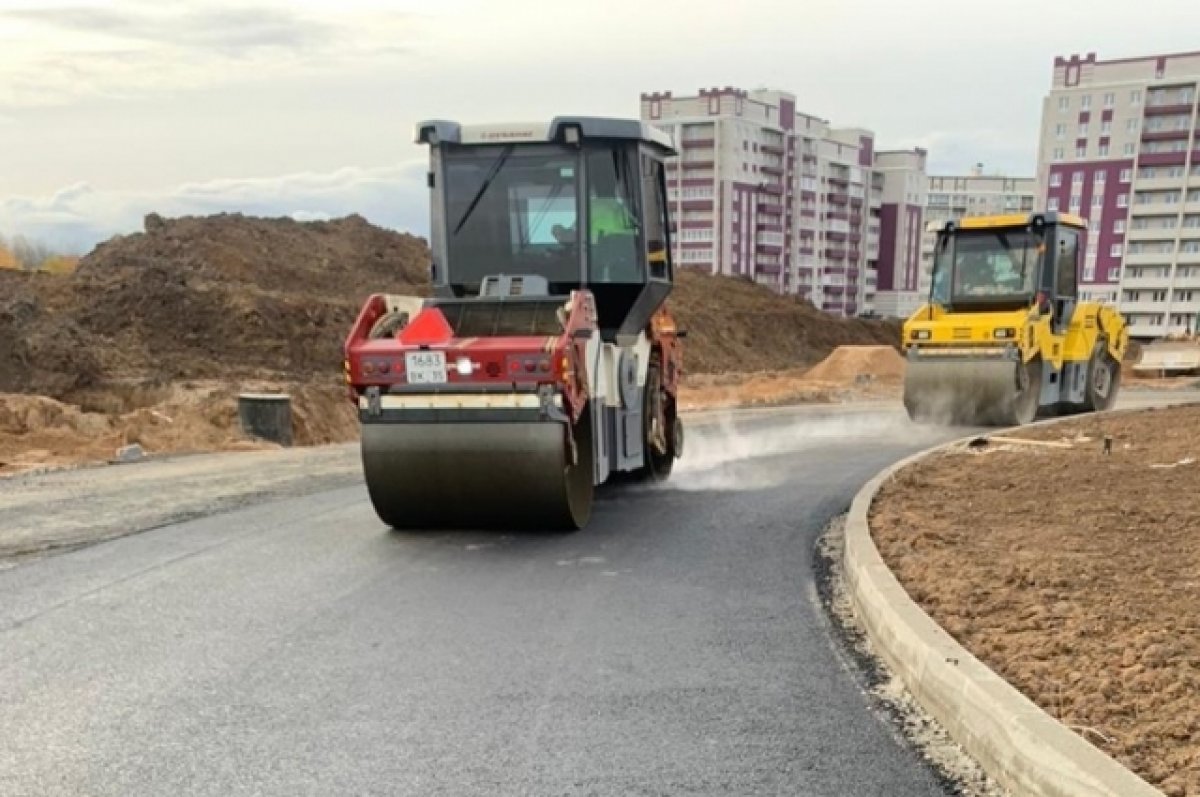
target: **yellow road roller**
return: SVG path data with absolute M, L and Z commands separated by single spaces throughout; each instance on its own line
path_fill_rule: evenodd
M 902 344 L 907 360 L 903 402 L 910 417 L 916 422 L 973 426 L 1019 426 L 1043 416 L 1110 410 L 1119 390 L 1121 365 L 1128 343 L 1127 325 L 1114 307 L 1078 299 L 1078 277 L 1087 222 L 1073 214 L 1047 213 L 969 217 L 949 222 L 938 231 L 929 300 L 904 322 Z

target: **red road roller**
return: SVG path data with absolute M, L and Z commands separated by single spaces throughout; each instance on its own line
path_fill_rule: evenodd
M 638 120 L 560 116 L 547 123 L 476 125 L 433 120 L 417 126 L 417 140 L 430 149 L 432 297 L 373 294 L 365 303 L 345 343 L 345 374 L 361 420 L 361 453 L 368 493 L 379 518 L 396 529 L 469 528 L 581 529 L 590 520 L 595 487 L 620 474 L 651 481 L 667 479 L 683 445 L 683 428 L 677 410 L 683 337 L 666 305 L 674 279 L 663 159 L 675 154 L 670 137 Z

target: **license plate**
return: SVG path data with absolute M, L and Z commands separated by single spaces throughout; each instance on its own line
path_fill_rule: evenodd
M 406 352 L 406 367 L 407 383 L 412 384 L 441 384 L 447 381 L 446 365 L 444 352 L 423 352 Z

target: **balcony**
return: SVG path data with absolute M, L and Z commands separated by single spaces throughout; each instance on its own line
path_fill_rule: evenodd
M 1123 262 L 1126 267 L 1135 266 L 1167 266 L 1175 257 L 1174 253 L 1150 252 L 1148 253 L 1127 253 L 1124 255 Z
M 847 194 L 841 193 L 827 193 L 826 198 L 827 202 L 836 205 L 841 205 L 843 206 L 848 204 L 849 198 Z
M 760 213 L 773 215 L 777 216 L 782 215 L 783 209 L 783 205 L 778 203 L 772 198 L 760 197 L 757 205 Z
M 1137 178 L 1137 189 L 1140 191 L 1163 190 L 1180 190 L 1184 185 L 1187 179 L 1184 175 L 1177 177 L 1169 177 Z
M 825 255 L 827 259 L 838 260 L 845 260 L 848 251 L 844 248 L 827 247 L 825 250 Z
M 684 171 L 692 171 L 700 169 L 712 169 L 716 162 L 711 158 L 707 160 L 702 160 L 698 159 L 694 160 L 687 160 L 682 163 L 682 167 Z
M 849 184 L 849 177 L 831 176 L 827 180 L 829 184 L 843 188 L 848 188 Z
M 714 207 L 712 199 L 684 199 L 681 203 L 682 209 L 686 211 L 712 211 Z
M 1141 134 L 1141 140 L 1145 142 L 1174 140 L 1185 140 L 1189 138 L 1192 131 L 1188 128 L 1183 129 L 1165 130 L 1151 131 L 1153 130 L 1144 129 Z
M 704 137 L 706 138 L 682 139 L 682 150 L 694 150 L 713 149 L 715 146 L 715 138 L 711 137 Z
M 1131 206 L 1131 215 L 1137 217 L 1143 216 L 1176 215 L 1180 209 L 1180 203 L 1156 202 L 1150 202 L 1146 203 L 1136 203 Z
M 1133 313 L 1164 313 L 1168 308 L 1168 304 L 1164 301 L 1138 300 L 1140 301 L 1120 301 L 1119 304 L 1120 311 L 1124 314 Z
M 1173 283 L 1174 289 L 1200 289 L 1200 273 L 1194 275 L 1184 276 L 1180 275 L 1176 276 Z
M 776 220 L 760 220 L 762 219 L 756 221 L 756 229 L 761 232 L 783 232 L 785 227 Z
M 777 176 L 782 176 L 784 172 L 782 165 L 761 165 L 759 168 L 761 172 Z
M 1176 152 L 1148 153 L 1139 153 L 1137 162 L 1139 166 L 1181 166 L 1186 164 L 1187 158 L 1187 150 Z
M 1128 241 L 1134 242 L 1157 241 L 1173 241 L 1176 233 L 1176 228 L 1149 228 L 1143 229 L 1127 228 L 1125 236 Z
M 845 243 L 850 234 L 848 233 L 837 230 L 825 230 L 825 241 L 836 241 L 839 243 Z
M 1192 112 L 1192 103 L 1173 103 L 1171 104 L 1145 105 L 1144 110 L 1144 116 L 1183 115 L 1190 115 Z
M 785 154 L 785 149 L 781 146 L 766 144 L 760 145 L 760 151 L 767 154 L 782 156 Z
M 1127 277 L 1121 280 L 1120 286 L 1124 289 L 1166 289 L 1169 285 L 1169 278 L 1165 271 L 1162 276 L 1153 276 Z
M 1200 264 L 1200 252 L 1187 252 L 1181 251 L 1175 255 L 1175 262 L 1180 265 L 1195 265 Z

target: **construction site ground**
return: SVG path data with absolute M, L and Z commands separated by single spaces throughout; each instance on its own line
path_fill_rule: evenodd
M 1021 441 L 957 447 L 902 470 L 877 496 L 870 521 L 879 550 L 912 597 L 962 644 L 1048 712 L 1172 797 L 1200 795 L 1200 500 L 1200 439 L 1193 432 L 1200 423 L 1198 405 L 1087 417 L 1010 434 Z

